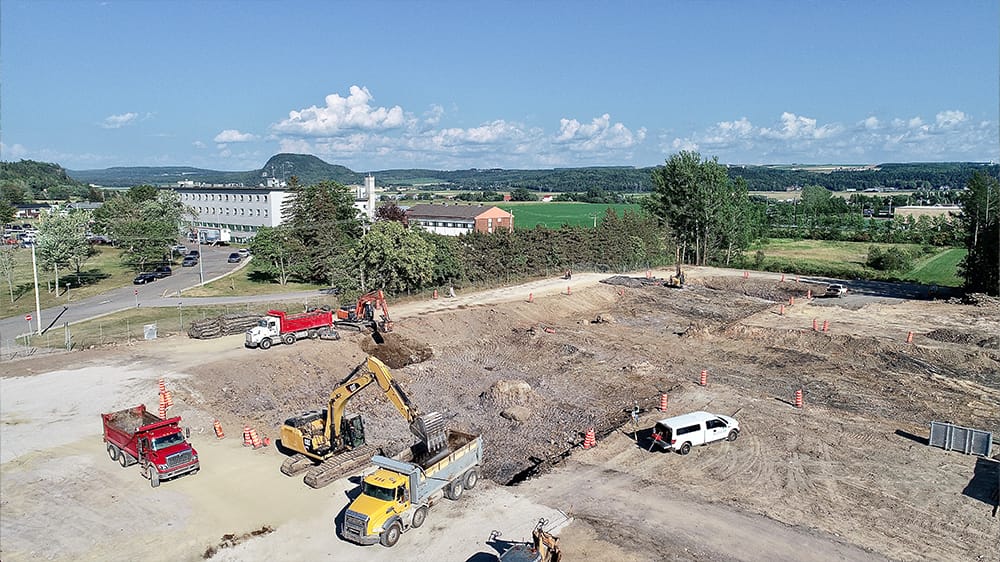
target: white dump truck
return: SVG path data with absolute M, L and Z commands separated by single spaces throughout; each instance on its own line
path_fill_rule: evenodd
M 361 494 L 349 505 L 340 532 L 342 537 L 357 544 L 368 545 L 379 543 L 388 547 L 394 546 L 402 533 L 424 524 L 429 509 L 443 496 L 457 501 L 466 490 L 472 490 L 478 482 L 482 453 L 482 437 L 448 429 L 447 434 L 447 446 L 436 452 L 413 447 L 404 458 L 410 457 L 414 462 L 376 455 L 372 460 L 375 470 L 363 478 Z

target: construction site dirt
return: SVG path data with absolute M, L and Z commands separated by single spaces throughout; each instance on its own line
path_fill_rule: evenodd
M 332 528 L 358 486 L 355 478 L 316 491 L 278 471 L 284 455 L 273 446 L 251 451 L 238 443 L 244 425 L 274 439 L 284 418 L 325 406 L 329 393 L 371 354 L 381 358 L 421 412 L 440 411 L 453 428 L 483 435 L 483 485 L 458 502 L 445 502 L 423 528 L 406 533 L 392 552 L 398 559 L 488 560 L 490 530 L 501 530 L 505 538 L 527 537 L 540 516 L 563 524 L 557 533 L 566 560 L 1000 560 L 1000 524 L 984 472 L 997 462 L 927 446 L 929 421 L 943 421 L 1000 433 L 1000 317 L 997 300 L 980 296 L 973 305 L 939 300 L 906 300 L 885 292 L 821 299 L 827 284 L 788 276 L 706 268 L 689 268 L 684 289 L 664 287 L 656 277 L 668 272 L 618 276 L 574 272 L 572 282 L 554 279 L 442 299 L 391 304 L 395 329 L 374 341 L 371 335 L 344 333 L 341 341 L 306 341 L 265 350 L 243 349 L 241 335 L 197 341 L 180 334 L 149 342 L 4 364 L 3 368 L 0 555 L 5 559 L 97 559 L 244 560 L 332 558 L 375 561 L 387 555 L 382 546 L 358 547 L 337 538 Z M 120 469 L 104 452 L 97 413 L 155 400 L 157 378 L 167 378 L 175 404 L 170 415 L 182 415 L 202 460 L 202 472 L 150 489 L 136 470 Z M 697 447 L 687 456 L 651 449 L 651 428 L 657 419 L 699 409 L 736 417 L 741 425 L 740 439 Z M 364 416 L 367 440 L 391 454 L 412 444 L 413 435 L 395 410 L 375 388 L 359 393 L 347 408 Z M 597 447 L 583 450 L 584 433 L 594 428 Z M 218 441 L 211 429 L 217 418 L 230 436 Z M 803 408 L 795 407 L 795 391 L 802 390 Z

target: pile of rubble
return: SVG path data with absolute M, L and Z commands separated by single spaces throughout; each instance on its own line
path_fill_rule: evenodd
M 192 322 L 188 329 L 188 336 L 195 339 L 209 339 L 229 335 L 243 333 L 257 324 L 262 316 L 254 314 L 227 314 L 220 316 Z

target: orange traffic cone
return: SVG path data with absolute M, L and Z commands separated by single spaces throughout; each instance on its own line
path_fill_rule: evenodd
M 249 426 L 245 425 L 243 433 L 244 439 L 243 446 L 252 446 L 253 444 L 250 431 L 251 431 Z
M 218 439 L 223 439 L 225 436 L 223 429 L 219 420 L 214 420 L 214 427 L 215 433 Z
M 166 392 L 165 383 L 164 379 L 159 379 L 158 382 L 158 389 L 161 394 L 165 392 Z
M 596 446 L 596 440 L 595 429 L 591 428 L 587 430 L 583 444 L 583 449 L 588 449 Z
M 795 408 L 803 408 L 803 391 L 800 389 L 795 391 Z
M 569 286 L 567 286 L 567 295 L 571 295 L 571 287 Z
M 828 320 L 824 320 L 822 328 L 822 331 L 825 333 L 829 331 L 829 324 Z
M 907 332 L 906 343 L 912 343 L 913 339 L 913 332 L 911 331 Z
M 438 292 L 436 288 L 433 292 L 433 299 L 438 299 Z
M 707 370 L 702 370 L 700 376 L 699 384 L 702 386 L 706 386 L 707 385 L 707 381 L 708 375 Z
M 258 449 L 263 446 L 262 442 L 257 433 L 255 429 L 251 428 L 249 431 L 250 435 L 251 444 L 254 449 Z
M 812 330 L 814 331 L 818 331 L 817 319 L 814 318 L 812 321 Z
M 172 395 L 171 391 L 164 391 L 161 395 L 163 400 L 168 407 L 169 407 L 173 406 Z
M 527 302 L 529 303 L 533 303 L 533 293 L 529 293 L 528 299 Z
M 665 393 L 661 394 L 661 395 L 659 407 L 660 411 L 664 412 L 667 410 L 668 404 L 668 395 Z
M 159 417 L 162 419 L 166 419 L 167 407 L 165 404 L 160 404 L 158 411 Z
M 811 289 L 808 289 L 807 292 L 807 299 L 812 299 L 812 294 Z

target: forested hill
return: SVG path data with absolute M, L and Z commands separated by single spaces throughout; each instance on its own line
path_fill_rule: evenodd
M 330 164 L 314 156 L 298 154 L 276 154 L 261 169 L 243 172 L 225 172 L 185 167 L 132 167 L 68 172 L 71 177 L 100 185 L 126 187 L 139 184 L 168 185 L 183 179 L 211 183 L 238 183 L 248 186 L 262 185 L 268 177 L 288 178 L 295 175 L 305 185 L 329 179 L 345 184 L 360 184 L 365 173 L 373 173 L 379 187 L 417 187 L 430 189 L 507 190 L 523 187 L 531 190 L 548 192 L 579 191 L 598 188 L 608 191 L 648 191 L 651 187 L 651 167 L 590 167 L 531 170 L 475 169 L 446 171 L 425 169 L 397 169 L 356 172 L 343 166 Z M 835 191 L 881 188 L 910 189 L 965 186 L 974 171 L 981 170 L 995 176 L 1000 172 L 1000 165 L 978 163 L 928 163 L 890 164 L 862 167 L 728 166 L 730 177 L 744 177 L 750 190 L 779 191 L 807 185 L 820 185 Z
M 0 198 L 13 205 L 40 200 L 85 199 L 100 200 L 100 192 L 89 188 L 87 184 L 70 177 L 65 169 L 56 164 L 39 162 L 28 160 L 22 160 L 17 162 L 0 162 Z

